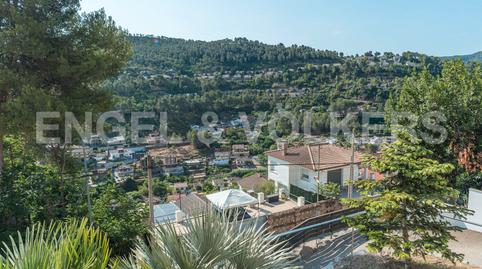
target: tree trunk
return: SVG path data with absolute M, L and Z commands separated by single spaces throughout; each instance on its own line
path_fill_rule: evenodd
M 403 242 L 406 244 L 410 241 L 408 229 L 406 225 L 406 220 L 403 220 L 402 223 L 402 230 Z M 409 255 L 408 256 L 408 258 L 404 259 L 404 268 L 406 269 L 410 269 L 411 267 L 411 256 L 410 249 L 409 249 L 405 247 L 404 250 L 405 254 Z
M 3 134 L 0 134 L 0 176 L 3 170 L 4 164 L 4 152 L 3 141 L 4 143 L 3 138 L 4 138 Z
M 65 208 L 65 180 L 64 178 L 66 158 L 66 144 L 64 143 L 62 150 L 62 158 L 60 172 L 60 207 L 63 209 Z M 62 216 L 64 211 L 62 210 Z

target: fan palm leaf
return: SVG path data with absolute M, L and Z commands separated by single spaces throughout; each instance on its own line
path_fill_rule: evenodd
M 131 257 L 122 261 L 119 268 L 126 269 L 209 269 L 213 268 L 226 269 L 250 269 L 255 268 L 268 269 L 285 268 L 289 267 L 292 256 L 289 249 L 285 248 L 283 242 L 277 242 L 272 239 L 271 234 L 267 233 L 265 228 L 254 225 L 248 225 L 238 221 L 230 221 L 232 216 L 223 216 L 215 212 L 211 211 L 204 215 L 186 220 L 182 229 L 176 229 L 176 225 L 172 223 L 158 226 L 152 230 L 147 245 L 144 241 L 139 241 Z
M 23 237 L 19 232 L 17 242 L 12 236 L 10 239 L 10 247 L 4 241 L 2 255 L 0 255 L 0 269 L 96 269 L 115 268 L 117 264 L 116 260 L 111 264 L 110 258 L 111 254 L 107 237 L 97 229 L 87 226 L 87 220 L 78 221 L 74 220 L 67 223 L 51 223 L 50 225 L 40 224 L 36 224 L 26 230 Z

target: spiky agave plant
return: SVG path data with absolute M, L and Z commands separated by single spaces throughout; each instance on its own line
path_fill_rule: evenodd
M 111 253 L 107 237 L 97 229 L 88 226 L 86 219 L 79 221 L 73 220 L 66 223 L 56 222 L 49 225 L 41 224 L 36 224 L 26 230 L 23 237 L 19 232 L 17 242 L 12 236 L 9 247 L 4 241 L 2 252 L 0 256 L 0 269 L 98 269 L 113 268 L 117 267 L 117 262 L 111 263 L 110 259 Z
M 211 211 L 204 215 L 186 220 L 184 228 L 180 230 L 172 224 L 160 225 L 153 229 L 147 244 L 143 241 L 139 241 L 130 258 L 123 260 L 119 267 L 123 269 L 209 269 L 213 268 L 262 269 L 289 268 L 292 256 L 283 243 L 274 240 L 264 227 L 256 227 L 256 225 L 247 225 L 237 221 L 230 221 L 231 217 L 224 217 Z

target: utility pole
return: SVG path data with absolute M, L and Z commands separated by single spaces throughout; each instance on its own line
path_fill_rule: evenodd
M 152 174 L 152 162 L 151 157 L 148 152 L 147 159 L 147 166 L 148 186 L 148 194 L 149 214 L 149 222 L 151 227 L 154 227 L 154 216 L 153 201 Z
M 92 207 L 90 193 L 90 176 L 88 177 L 86 177 L 86 190 L 87 200 L 88 214 L 88 218 L 91 225 L 93 225 L 92 211 Z M 88 174 L 87 163 L 87 159 L 85 149 L 85 144 L 82 139 L 82 145 L 83 155 L 84 163 L 83 161 L 84 167 L 84 175 L 86 175 Z
M 318 146 L 318 172 L 317 189 L 317 202 L 319 202 L 320 188 L 320 180 L 321 182 L 320 174 L 320 170 L 321 154 L 321 143 L 319 143 Z
M 351 152 L 350 171 L 350 180 L 351 180 L 348 187 L 348 198 L 352 198 L 353 196 L 353 182 L 352 182 L 354 179 L 354 161 L 355 149 L 354 145 L 355 141 L 354 133 L 354 129 L 352 130 L 351 147 Z

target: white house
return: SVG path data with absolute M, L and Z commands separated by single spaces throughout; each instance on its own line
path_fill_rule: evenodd
M 114 174 L 114 178 L 116 182 L 116 183 L 120 183 L 124 181 L 127 177 L 132 175 L 134 171 L 134 169 L 130 166 L 124 165 L 115 169 Z
M 230 163 L 231 151 L 216 150 L 214 153 L 214 159 L 210 161 L 210 165 L 219 166 L 229 166 Z
M 268 159 L 268 179 L 273 180 L 278 188 L 289 194 L 293 186 L 301 189 L 305 191 L 316 193 L 318 182 L 318 175 L 320 179 L 320 184 L 325 184 L 330 182 L 339 184 L 343 186 L 347 185 L 350 178 L 351 180 L 351 161 L 352 153 L 350 149 L 346 149 L 335 145 L 327 144 L 323 144 L 307 145 L 289 148 L 286 143 L 281 143 L 276 150 L 266 152 Z M 359 154 L 354 152 L 353 176 L 355 180 L 359 178 L 359 170 L 360 158 Z
M 131 151 L 128 149 L 123 148 L 119 148 L 117 149 L 108 151 L 108 160 L 111 161 L 117 161 L 125 159 L 130 159 L 134 156 L 132 156 L 132 151 Z
M 117 136 L 110 138 L 107 140 L 107 144 L 110 146 L 119 145 L 124 145 L 126 142 L 126 140 L 124 136 L 120 135 L 118 136 Z
M 184 170 L 183 166 L 179 163 L 175 155 L 169 155 L 167 157 L 166 155 L 162 161 L 163 166 L 162 167 L 162 173 L 167 176 L 180 175 L 184 174 Z
M 88 157 L 92 155 L 93 154 L 93 150 L 90 148 L 85 148 L 81 146 L 79 146 L 73 145 L 70 149 L 71 155 L 75 158 L 83 158 L 84 156 Z

